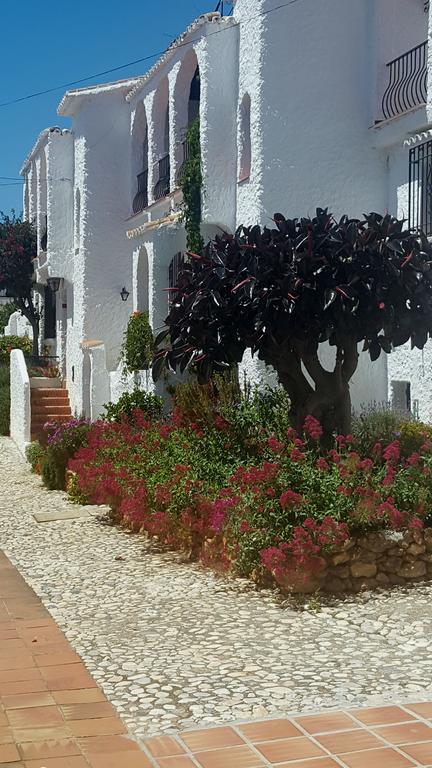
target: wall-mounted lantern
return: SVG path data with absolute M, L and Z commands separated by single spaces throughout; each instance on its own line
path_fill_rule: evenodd
M 50 289 L 55 293 L 57 293 L 60 287 L 61 278 L 57 277 L 50 277 L 48 278 L 47 279 L 47 284 Z
M 125 286 L 124 286 L 121 291 L 120 294 L 122 301 L 125 302 L 128 300 L 130 293 L 126 288 Z

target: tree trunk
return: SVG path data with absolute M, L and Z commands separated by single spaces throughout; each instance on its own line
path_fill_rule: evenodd
M 39 356 L 39 319 L 36 317 L 29 321 L 31 325 L 33 333 L 32 346 L 32 354 L 35 358 Z
M 301 435 L 306 417 L 310 415 L 319 421 L 324 431 L 323 442 L 330 444 L 334 434 L 349 434 L 351 427 L 351 403 L 349 382 L 357 367 L 358 355 L 356 341 L 345 340 L 337 348 L 334 370 L 329 372 L 323 368 L 318 358 L 318 348 L 311 350 L 298 344 L 296 351 L 280 352 L 272 361 L 268 360 L 276 369 L 280 382 L 288 393 L 291 401 L 290 417 L 294 428 Z M 313 387 L 304 372 L 308 373 L 313 382 Z

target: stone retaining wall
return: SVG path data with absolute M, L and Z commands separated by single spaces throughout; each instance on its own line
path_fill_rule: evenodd
M 325 592 L 335 593 L 346 592 L 358 592 L 365 589 L 395 585 L 403 585 L 417 581 L 432 580 L 432 527 L 424 530 L 415 530 L 403 532 L 387 531 L 373 533 L 350 540 L 338 551 L 326 556 L 326 564 L 320 571 L 296 586 L 295 592 L 312 592 L 320 589 Z

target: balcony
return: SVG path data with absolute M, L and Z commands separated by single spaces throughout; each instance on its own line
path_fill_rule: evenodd
M 154 188 L 154 198 L 156 201 L 164 197 L 169 194 L 170 188 L 170 158 L 168 154 L 160 159 L 158 165 L 158 180 Z
M 385 120 L 396 117 L 426 103 L 427 97 L 427 41 L 398 57 L 387 64 L 388 74 L 388 84 L 382 100 L 382 113 Z
M 148 205 L 148 170 L 146 169 L 137 175 L 137 179 L 138 189 L 132 204 L 133 214 L 137 214 L 144 210 Z

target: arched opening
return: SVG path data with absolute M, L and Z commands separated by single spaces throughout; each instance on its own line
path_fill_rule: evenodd
M 132 179 L 133 199 L 132 208 L 134 215 L 145 209 L 148 205 L 148 129 L 145 108 L 143 102 L 139 102 L 134 113 L 132 129 Z
M 136 263 L 135 284 L 136 291 L 135 306 L 135 310 L 142 312 L 149 312 L 149 264 L 147 251 L 145 247 L 141 247 L 139 251 Z
M 164 77 L 156 93 L 154 103 L 155 148 L 157 160 L 156 177 L 156 183 L 153 191 L 155 200 L 159 200 L 170 192 L 170 162 L 169 147 L 170 125 L 168 80 Z
M 170 290 L 177 287 L 178 282 L 179 274 L 185 263 L 184 256 L 183 252 L 179 251 L 173 257 L 170 262 L 168 272 L 168 285 Z M 176 294 L 171 290 L 168 293 L 168 310 L 169 310 L 174 299 Z
M 200 83 L 200 75 L 199 66 L 197 65 L 194 75 L 191 82 L 189 95 L 188 106 L 188 125 L 190 125 L 193 121 L 199 117 L 200 99 L 200 92 L 201 88 Z
M 251 142 L 251 99 L 247 92 L 243 97 L 240 107 L 239 146 L 239 170 L 238 181 L 244 181 L 250 177 L 252 157 Z
M 175 91 L 175 104 L 176 156 L 176 184 L 179 186 L 184 165 L 188 157 L 188 151 L 187 134 L 189 126 L 199 118 L 200 112 L 200 102 L 201 92 L 200 71 L 195 51 L 191 48 L 187 52 L 183 60 L 177 77 Z

